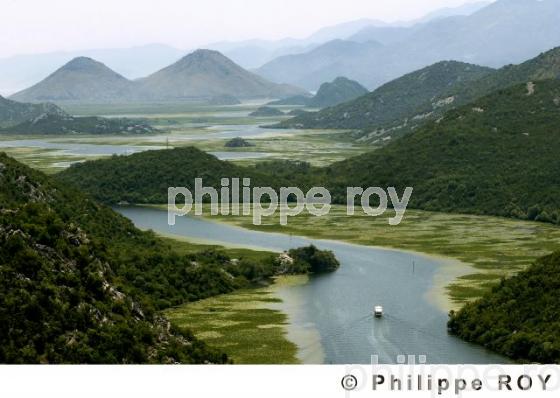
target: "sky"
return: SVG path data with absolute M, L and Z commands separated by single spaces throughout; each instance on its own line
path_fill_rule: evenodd
M 182 49 L 194 48 L 212 42 L 228 40 L 233 41 L 256 38 L 265 39 L 278 39 L 286 37 L 302 38 L 325 26 L 362 18 L 378 19 L 388 22 L 413 19 L 439 8 L 456 6 L 470 2 L 470 0 L 196 0 L 0 0 L 0 58 L 21 54 L 101 48 L 115 48 L 157 43 L 163 43 Z

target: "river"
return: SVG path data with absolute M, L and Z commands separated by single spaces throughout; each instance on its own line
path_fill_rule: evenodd
M 291 236 L 282 234 L 258 232 L 200 218 L 177 217 L 175 227 L 167 224 L 167 211 L 140 207 L 121 207 L 116 210 L 133 221 L 139 227 L 198 241 L 276 251 L 313 244 L 322 249 L 332 250 L 341 263 L 340 269 L 335 273 L 312 277 L 308 284 L 282 289 L 282 295 L 287 295 L 290 302 L 289 316 L 293 327 L 314 327 L 319 335 L 324 363 L 342 364 L 351 363 L 370 364 L 372 354 L 376 355 L 379 363 L 396 363 L 412 355 L 417 362 L 425 359 L 428 364 L 484 364 L 507 363 L 507 359 L 448 334 L 446 328 L 447 315 L 428 298 L 428 292 L 432 289 L 436 272 L 444 265 L 443 260 L 408 252 Z M 385 315 L 378 319 L 370 316 L 374 305 L 384 306 Z M 301 350 L 310 349 L 299 342 Z M 298 303 L 297 308 L 293 308 L 293 301 Z

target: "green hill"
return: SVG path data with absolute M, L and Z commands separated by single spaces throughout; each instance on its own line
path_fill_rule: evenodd
M 203 262 L 200 270 L 189 264 L 198 258 L 188 258 L 175 253 L 172 248 L 149 233 L 138 231 L 129 221 L 103 206 L 0 153 L 0 314 L 0 363 L 172 363 L 178 361 L 186 363 L 223 362 L 226 358 L 211 351 L 189 334 L 177 331 L 154 310 L 173 303 L 206 296 L 232 289 L 232 281 L 220 271 L 220 261 L 210 259 Z
M 94 135 L 103 134 L 154 134 L 157 130 L 145 122 L 138 120 L 119 118 L 87 117 L 76 117 L 68 115 L 44 114 L 36 118 L 25 121 L 17 125 L 0 129 L 0 133 L 13 134 L 33 134 L 37 135 L 62 134 L 90 134 Z
M 368 129 L 374 126 L 388 126 L 387 128 L 405 124 L 407 118 L 426 102 L 446 91 L 451 87 L 464 82 L 471 82 L 491 72 L 491 69 L 465 63 L 450 61 L 435 64 L 392 81 L 371 92 L 352 101 L 333 107 L 324 109 L 318 112 L 300 116 L 280 123 L 278 127 L 350 129 Z
M 346 186 L 394 186 L 404 189 L 407 185 L 414 188 L 410 206 L 420 209 L 494 215 L 560 223 L 560 194 L 560 161 L 557 154 L 560 149 L 560 81 L 544 80 L 499 91 L 458 109 L 449 111 L 442 119 L 426 124 L 413 133 L 395 141 L 378 150 L 332 165 L 325 172 L 339 199 L 343 200 Z
M 30 120 L 47 115 L 68 116 L 62 109 L 51 103 L 43 103 L 35 104 L 18 102 L 6 99 L 0 96 L 0 128 L 4 128 L 14 126 L 24 122 Z
M 65 183 L 72 184 L 88 192 L 95 198 L 106 203 L 117 203 L 123 201 L 133 203 L 167 203 L 167 189 L 171 186 L 182 186 L 190 189 L 194 188 L 194 178 L 202 178 L 205 186 L 219 186 L 220 178 L 233 177 L 253 177 L 246 173 L 244 169 L 231 163 L 222 161 L 213 156 L 191 147 L 160 151 L 149 151 L 133 154 L 129 156 L 115 156 L 111 158 L 77 164 L 58 174 L 58 178 Z
M 523 362 L 536 362 L 548 364 L 560 363 L 560 321 L 558 317 L 560 310 L 560 251 L 539 260 L 529 268 L 515 276 L 503 281 L 482 299 L 464 306 L 460 311 L 451 313 L 448 326 L 451 332 L 468 341 L 480 344 L 490 349 Z
M 362 96 L 368 93 L 368 90 L 356 81 L 348 79 L 344 77 L 338 77 L 331 82 L 323 83 L 314 97 L 309 100 L 308 106 L 312 107 L 321 108 L 338 105 L 338 104 L 346 102 Z
M 551 79 L 560 79 L 560 46 L 541 54 L 536 57 L 518 65 L 509 65 L 488 74 L 474 81 L 460 84 L 451 88 L 439 97 L 433 100 L 434 103 L 441 102 L 450 102 L 441 108 L 440 113 L 453 107 L 465 104 L 497 90 L 532 81 Z M 423 108 L 418 111 L 422 112 L 427 110 L 431 107 L 425 104 Z M 448 98 L 452 98 L 454 101 L 444 101 Z
M 390 82 L 367 95 L 339 106 L 280 122 L 279 127 L 352 129 L 363 130 L 354 134 L 355 138 L 368 142 L 381 143 L 384 138 L 399 136 L 413 130 L 428 120 L 435 120 L 449 110 L 466 104 L 495 91 L 531 81 L 560 78 L 560 48 L 555 48 L 519 65 L 510 65 L 496 70 L 455 62 L 446 62 L 438 63 Z

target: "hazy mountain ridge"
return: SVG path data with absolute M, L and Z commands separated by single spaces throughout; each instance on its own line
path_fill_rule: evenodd
M 22 54 L 0 59 L 0 92 L 9 95 L 22 90 L 44 79 L 59 67 L 78 57 L 83 56 L 91 58 L 103 63 L 113 70 L 129 79 L 134 79 L 145 76 L 177 60 L 183 55 L 184 51 L 162 44 L 149 44 L 140 46 L 127 48 L 87 49 L 78 51 L 58 52 L 53 52 L 41 54 Z
M 44 80 L 27 89 L 9 97 L 15 100 L 29 102 L 46 101 L 70 101 L 96 103 L 165 100 L 206 99 L 223 96 L 234 96 L 238 98 L 277 98 L 306 93 L 301 89 L 282 84 L 272 83 L 259 76 L 245 70 L 218 52 L 209 50 L 197 50 L 165 68 L 143 79 L 131 81 L 113 71 L 103 64 L 87 57 L 76 58 L 57 70 Z
M 440 18 L 408 27 L 394 27 L 366 28 L 370 31 L 358 33 L 357 41 L 375 40 L 386 44 L 381 48 L 365 48 L 354 54 L 349 54 L 343 59 L 322 59 L 322 68 L 313 71 L 316 75 L 323 76 L 342 75 L 361 82 L 371 89 L 402 75 L 442 60 L 453 60 L 494 67 L 500 67 L 507 64 L 520 62 L 558 45 L 560 38 L 560 26 L 557 22 L 557 18 L 560 13 L 560 3 L 556 0 L 499 0 L 469 15 Z M 320 83 L 307 79 L 309 74 L 304 64 L 313 63 L 312 52 L 275 59 L 259 68 L 258 72 L 273 81 L 296 84 L 309 81 L 304 87 L 311 90 L 316 89 Z
M 317 47 L 310 52 L 296 55 L 287 55 L 274 60 L 257 69 L 257 73 L 273 81 L 293 84 L 311 90 L 318 88 L 322 83 L 333 80 L 339 76 L 345 76 L 349 79 L 371 83 L 372 79 L 362 67 L 356 68 L 355 65 L 348 66 L 348 59 L 361 59 L 380 52 L 384 46 L 380 42 L 368 41 L 364 43 L 337 39 Z

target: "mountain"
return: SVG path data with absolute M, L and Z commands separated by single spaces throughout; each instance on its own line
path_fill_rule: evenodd
M 94 103 L 120 101 L 132 98 L 134 85 L 133 83 L 110 69 L 103 64 L 87 57 L 77 57 L 57 70 L 42 81 L 29 88 L 12 95 L 11 99 L 24 102 L 59 101 L 78 101 Z
M 454 62 L 439 63 L 390 82 L 371 93 L 348 103 L 282 122 L 279 126 L 286 127 L 361 129 L 364 131 L 353 135 L 366 142 L 379 142 L 390 136 L 401 135 L 414 129 L 427 120 L 436 119 L 448 110 L 473 101 L 494 91 L 530 81 L 560 78 L 560 46 L 541 54 L 530 60 L 518 65 L 511 65 L 495 70 Z
M 222 42 L 209 44 L 207 48 L 219 51 L 243 67 L 250 69 L 255 69 L 278 57 L 303 53 L 310 51 L 326 42 L 338 39 L 345 39 L 349 36 L 368 26 L 383 26 L 388 25 L 381 21 L 366 19 L 360 19 L 322 28 L 307 37 L 300 39 L 290 38 L 286 38 L 278 40 L 262 40 L 256 39 L 237 42 Z
M 371 90 L 404 74 L 443 60 L 452 60 L 494 67 L 501 67 L 508 64 L 520 62 L 558 45 L 560 36 L 560 26 L 557 22 L 557 17 L 560 13 L 560 3 L 556 0 L 499 0 L 469 15 L 452 16 L 414 25 L 406 29 L 376 30 L 368 36 L 362 36 L 359 40 L 375 40 L 386 44 L 380 48 L 372 48 L 353 53 L 349 53 L 341 59 L 333 55 L 330 59 L 323 56 L 320 68 L 313 69 L 313 73 L 322 77 L 325 82 L 325 76 L 332 78 L 334 73 L 359 81 Z M 256 71 L 272 81 L 300 85 L 311 78 L 305 61 L 309 62 L 312 51 L 287 58 L 281 57 L 271 61 Z M 304 87 L 310 90 L 316 89 L 321 84 L 314 79 Z
M 226 42 L 212 43 L 205 47 L 219 51 L 244 68 L 255 69 L 281 56 L 306 53 L 329 41 L 336 40 L 343 40 L 363 42 L 376 41 L 386 44 L 396 42 L 403 38 L 401 34 L 409 37 L 415 30 L 407 28 L 415 25 L 417 26 L 435 19 L 458 15 L 469 15 L 491 3 L 482 1 L 465 4 L 457 7 L 448 7 L 436 10 L 416 20 L 387 23 L 383 21 L 364 18 L 325 27 L 302 39 L 288 38 L 277 40 L 260 40 L 256 39 L 237 42 Z M 374 37 L 367 37 L 369 29 L 376 32 Z
M 280 98 L 305 93 L 305 91 L 298 88 L 286 85 L 272 83 L 259 76 L 245 70 L 217 51 L 207 50 L 198 50 L 180 59 L 175 63 L 137 82 L 140 97 L 148 99 L 169 100 L 200 98 L 207 98 L 230 95 L 240 99 L 247 98 Z
M 368 93 L 367 89 L 357 82 L 343 77 L 338 77 L 331 82 L 324 83 L 320 86 L 319 90 L 315 96 L 308 101 L 308 106 L 313 107 L 322 108 L 332 106 L 352 100 Z
M 197 99 L 210 99 L 218 97 L 231 96 L 238 98 L 280 98 L 293 95 L 304 94 L 304 90 L 286 85 L 273 83 L 243 69 L 218 52 L 207 50 L 197 50 L 169 66 L 143 79 L 131 81 L 111 70 L 103 64 L 92 59 L 84 57 L 76 58 L 57 70 L 44 80 L 29 88 L 13 95 L 9 98 L 19 101 L 36 102 L 41 101 L 103 103 L 137 101 Z
M 554 314 L 559 314 L 560 308 L 560 252 L 555 253 L 540 259 L 532 266 L 516 275 L 503 281 L 484 297 L 476 302 L 470 303 L 457 312 L 451 312 L 448 327 L 451 332 L 468 341 L 480 344 L 487 348 L 524 363 L 557 364 L 560 360 L 560 337 L 558 333 L 560 326 L 558 319 Z
M 0 59 L 0 92 L 9 95 L 28 87 L 46 78 L 53 70 L 77 57 L 84 56 L 100 61 L 113 70 L 129 79 L 139 78 L 174 62 L 183 55 L 183 51 L 163 44 L 148 44 L 141 46 L 126 48 L 93 49 L 65 52 L 53 52 L 41 54 L 31 54 L 17 55 L 7 58 Z
M 333 197 L 345 197 L 346 186 L 395 186 L 399 192 L 408 186 L 415 188 L 409 205 L 414 208 L 446 212 L 492 215 L 556 223 L 560 223 L 560 160 L 557 155 L 560 148 L 560 80 L 544 80 L 526 83 L 498 91 L 447 113 L 441 119 L 429 122 L 412 133 L 392 142 L 377 150 L 333 165 L 327 169 L 328 187 L 332 187 Z
M 371 41 L 364 43 L 342 40 L 333 40 L 322 45 L 307 53 L 280 57 L 260 67 L 256 72 L 260 75 L 273 81 L 293 84 L 310 90 L 317 89 L 324 81 L 331 81 L 339 76 L 343 76 L 360 81 L 362 77 L 371 83 L 372 77 L 363 76 L 368 74 L 363 67 L 357 65 L 349 66 L 347 60 L 361 59 L 371 54 L 375 54 L 384 47 L 379 43 Z
M 23 103 L 6 99 L 0 96 L 0 129 L 17 125 L 26 121 L 47 115 L 67 116 L 67 114 L 59 107 L 51 103 L 38 103 L 40 104 Z
M 406 75 L 382 86 L 370 93 L 349 102 L 314 113 L 309 113 L 283 122 L 278 126 L 285 127 L 326 128 L 357 129 L 388 129 L 406 124 L 406 119 L 417 111 L 421 106 L 430 101 L 435 97 L 462 83 L 469 84 L 492 72 L 491 69 L 475 65 L 452 61 L 444 61 Z M 423 118 L 418 118 L 416 122 L 421 123 Z
M 465 82 L 451 88 L 446 92 L 439 96 L 434 98 L 434 102 L 450 102 L 441 108 L 448 109 L 451 107 L 467 103 L 494 91 L 530 81 L 550 79 L 560 79 L 560 47 L 556 47 L 551 50 L 542 53 L 536 57 L 518 65 L 508 65 L 471 82 Z M 418 111 L 425 111 L 431 107 L 425 106 Z M 448 98 L 453 100 L 446 101 Z
M 209 349 L 189 333 L 176 330 L 167 320 L 154 311 L 158 308 L 157 295 L 147 285 L 156 286 L 150 273 L 152 267 L 160 268 L 156 285 L 170 293 L 171 285 L 160 277 L 178 266 L 182 273 L 190 273 L 188 284 L 183 276 L 181 289 L 195 291 L 190 283 L 197 282 L 197 272 L 206 272 L 204 278 L 218 282 L 216 271 L 197 271 L 185 257 L 172 253 L 173 249 L 149 233 L 137 230 L 131 222 L 87 197 L 15 161 L 4 154 L 0 154 L 0 286 L 0 363 L 51 363 L 98 364 L 129 363 L 224 363 L 228 358 Z M 196 288 L 210 292 L 209 286 L 200 282 Z M 135 278 L 141 278 L 143 289 L 135 287 Z M 164 273 L 161 268 L 172 266 Z
M 40 135 L 81 134 L 101 135 L 105 134 L 109 135 L 124 134 L 153 134 L 158 131 L 144 121 L 123 118 L 83 117 L 77 117 L 66 115 L 43 113 L 41 115 L 13 126 L 0 129 L 0 134 L 4 133 L 21 135 L 30 134 Z
M 76 184 L 105 202 L 115 203 L 121 200 L 140 203 L 160 203 L 166 199 L 166 186 L 192 186 L 194 177 L 205 174 L 209 185 L 219 187 L 219 176 L 252 177 L 255 186 L 263 182 L 270 187 L 297 186 L 303 189 L 314 186 L 323 186 L 330 190 L 334 203 L 346 203 L 346 186 L 393 186 L 401 193 L 407 186 L 414 189 L 410 202 L 411 208 L 433 211 L 501 216 L 560 224 L 560 160 L 557 155 L 560 149 L 560 80 L 544 80 L 519 85 L 495 92 L 474 102 L 448 112 L 439 120 L 429 122 L 407 135 L 371 152 L 339 162 L 325 168 L 315 168 L 305 164 L 283 163 L 264 163 L 259 166 L 243 167 L 224 162 L 194 149 L 186 148 L 169 151 L 151 151 L 120 158 L 104 159 L 73 166 L 59 174 L 59 178 L 68 183 Z
M 314 108 L 323 108 L 333 106 L 350 101 L 358 97 L 360 97 L 368 93 L 368 90 L 357 82 L 343 77 L 337 77 L 334 81 L 325 83 L 321 85 L 319 90 L 316 95 L 312 97 L 302 96 L 295 96 L 284 99 L 271 102 L 267 105 L 302 105 Z

